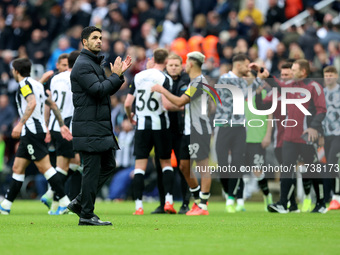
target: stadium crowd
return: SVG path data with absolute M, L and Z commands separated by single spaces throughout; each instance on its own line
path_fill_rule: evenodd
M 188 85 L 190 80 L 182 70 L 188 60 L 188 53 L 200 52 L 205 56 L 200 67 L 203 75 L 211 86 L 231 77 L 222 75 L 234 70 L 235 63 L 247 61 L 265 69 L 268 75 L 262 75 L 259 69 L 251 74 L 256 78 L 278 77 L 285 81 L 283 70 L 292 68 L 291 64 L 300 59 L 306 59 L 310 69 L 305 75 L 320 82 L 326 73 L 338 74 L 340 70 L 340 23 L 333 22 L 339 16 L 340 2 L 332 3 L 327 12 L 316 11 L 313 7 L 321 0 L 270 0 L 266 1 L 246 0 L 235 1 L 227 0 L 110 0 L 62 0 L 56 1 L 3 0 L 0 10 L 0 195 L 4 195 L 9 182 L 18 139 L 11 137 L 12 130 L 19 121 L 15 99 L 19 86 L 13 75 L 11 63 L 17 58 L 29 58 L 32 63 L 31 77 L 44 82 L 45 88 L 49 89 L 50 77 L 68 70 L 68 58 L 70 53 L 82 49 L 81 35 L 84 27 L 95 26 L 102 29 L 102 41 L 101 54 L 104 59 L 102 66 L 109 77 L 111 73 L 110 65 L 118 57 L 125 59 L 128 55 L 132 57 L 132 66 L 124 73 L 125 81 L 120 90 L 111 96 L 111 120 L 114 133 L 118 139 L 121 149 L 116 151 L 117 170 L 108 191 L 104 192 L 103 197 L 113 199 L 125 199 L 130 195 L 128 187 L 132 182 L 135 163 L 133 148 L 135 133 L 133 125 L 129 122 L 130 116 L 125 113 L 124 105 L 128 96 L 134 93 L 128 85 L 132 84 L 137 74 L 145 70 L 156 49 L 163 48 L 178 56 L 169 55 L 169 60 L 178 60 L 182 68 L 174 74 L 167 65 L 166 70 L 171 79 L 178 80 L 177 85 L 184 81 Z M 165 193 L 162 178 L 155 178 L 155 171 L 160 176 L 169 173 L 164 165 L 154 167 L 152 161 L 147 163 L 145 178 L 150 180 L 143 191 L 148 191 L 148 186 L 158 186 L 161 205 L 154 212 L 163 214 L 165 203 L 172 203 L 169 192 Z M 222 186 L 227 195 L 227 211 L 234 212 L 233 201 L 237 200 L 238 211 L 244 210 L 243 197 L 243 184 L 234 179 L 226 181 L 221 177 Z M 183 203 L 180 209 L 184 214 L 189 210 L 188 205 L 191 191 L 194 195 L 196 204 L 203 200 L 206 208 L 207 201 L 210 195 L 209 190 L 199 194 L 197 183 L 188 187 L 183 176 L 179 175 L 181 190 L 178 195 L 183 197 Z M 305 10 L 310 13 L 301 26 L 292 25 L 286 30 L 279 29 L 281 24 Z M 243 135 L 246 143 L 261 145 L 264 149 L 270 144 L 269 131 L 265 130 L 262 135 L 266 135 L 266 145 L 262 145 L 264 138 L 252 140 L 248 133 Z M 266 204 L 272 204 L 271 196 L 264 176 L 260 174 L 257 179 L 265 197 Z M 310 181 L 303 184 L 307 199 L 305 211 L 310 211 Z M 185 124 L 170 114 L 170 123 L 180 122 L 171 127 L 175 133 Z M 41 181 L 36 181 L 39 195 L 45 194 L 44 188 L 37 184 Z M 270 90 L 268 85 L 261 94 L 265 103 L 266 94 Z M 276 211 L 283 212 L 287 210 L 287 204 L 279 209 L 276 204 Z M 181 157 L 176 154 L 178 149 L 173 145 L 179 167 Z M 27 174 L 35 175 L 37 171 L 28 167 Z M 241 58 L 235 60 L 235 56 L 241 56 L 245 54 L 248 60 Z M 340 117 L 335 114 L 333 121 L 339 123 Z M 49 145 L 50 153 L 54 153 L 54 147 Z M 237 162 L 238 167 L 246 162 Z M 296 201 L 290 200 L 291 205 L 295 205 Z M 332 65 L 333 69 L 324 69 Z M 172 92 L 181 97 L 181 93 Z M 173 213 L 172 207 L 167 212 Z M 239 78 L 245 77 L 240 73 Z M 256 96 L 257 104 L 260 99 Z

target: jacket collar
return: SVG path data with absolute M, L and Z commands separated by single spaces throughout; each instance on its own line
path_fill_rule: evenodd
M 82 48 L 81 53 L 86 55 L 90 58 L 95 62 L 100 65 L 104 58 L 104 56 L 100 55 L 96 55 L 90 51 L 85 49 L 83 49 Z

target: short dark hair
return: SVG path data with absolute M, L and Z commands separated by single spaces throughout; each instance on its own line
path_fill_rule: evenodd
M 232 64 L 234 64 L 236 62 L 242 62 L 246 60 L 248 60 L 250 59 L 246 56 L 248 55 L 242 54 L 239 54 L 235 55 L 232 59 Z
M 300 68 L 298 69 L 303 70 L 303 68 L 306 72 L 307 77 L 310 73 L 310 65 L 308 61 L 309 60 L 303 59 L 299 59 L 295 61 L 294 64 L 298 64 Z
M 292 65 L 292 63 L 290 62 L 284 62 L 286 63 L 282 64 L 281 69 L 291 69 Z
M 338 72 L 336 68 L 334 67 L 336 66 L 328 66 L 324 68 L 323 71 L 325 74 L 326 72 L 331 73 L 338 74 Z
M 89 36 L 94 32 L 97 31 L 101 33 L 102 33 L 102 30 L 101 29 L 94 26 L 87 26 L 89 27 L 85 27 L 82 31 L 81 35 L 81 39 L 82 45 L 84 45 L 83 40 L 83 39 L 88 40 Z
M 58 58 L 57 62 L 60 63 L 62 59 L 68 59 L 69 55 L 66 53 L 62 53 Z
M 159 48 L 154 51 L 154 60 L 156 64 L 164 64 L 165 60 L 168 58 L 169 54 L 168 50 L 167 49 Z
M 13 68 L 17 71 L 18 71 L 21 76 L 24 77 L 29 77 L 30 75 L 32 63 L 31 62 L 28 58 L 17 58 L 19 59 L 15 59 L 12 63 Z
M 69 54 L 68 58 L 68 62 L 69 68 L 73 68 L 74 64 L 80 53 L 80 51 L 78 50 L 74 51 L 73 51 Z

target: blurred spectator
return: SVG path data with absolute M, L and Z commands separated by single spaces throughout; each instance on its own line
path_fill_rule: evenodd
M 190 28 L 190 36 L 193 36 L 199 34 L 204 37 L 206 34 L 206 25 L 207 27 L 206 20 L 206 16 L 203 14 L 197 14 L 194 18 L 194 20 L 192 25 Z
M 314 56 L 313 61 L 311 65 L 311 76 L 317 78 L 322 78 L 323 76 L 323 71 L 322 73 L 323 68 L 327 66 L 328 64 L 328 59 L 327 54 L 325 50 L 322 45 L 323 44 L 318 43 L 316 44 L 315 44 L 313 49 L 314 51 Z
M 44 66 L 45 66 L 48 59 L 50 46 L 48 42 L 44 37 L 43 39 L 43 34 L 41 30 L 39 29 L 34 29 L 31 35 L 31 40 L 27 42 L 26 47 L 26 51 L 29 58 L 33 63 L 34 64 L 40 64 Z
M 70 43 L 68 38 L 66 37 L 61 37 L 58 41 L 58 48 L 54 50 L 51 56 L 48 61 L 46 68 L 48 70 L 55 70 L 58 57 L 62 54 L 65 53 L 69 53 L 75 50 L 75 49 L 70 46 Z
M 304 59 L 305 57 L 305 56 L 302 50 L 298 44 L 297 43 L 293 43 L 290 45 L 288 58 L 291 59 L 297 60 L 300 59 Z
M 239 54 L 247 54 L 248 52 L 248 44 L 246 40 L 241 38 L 241 39 L 238 40 L 236 46 L 233 51 L 233 53 L 234 55 Z
M 119 8 L 110 10 L 107 16 L 103 21 L 102 25 L 102 29 L 109 32 L 112 36 L 112 39 L 115 40 L 119 38 L 119 34 L 122 28 L 124 28 L 128 27 L 128 24 L 124 18 L 120 10 Z
M 284 9 L 278 6 L 278 0 L 269 0 L 269 9 L 267 10 L 266 19 L 265 25 L 269 26 L 273 26 L 275 22 L 284 23 L 286 19 L 284 11 Z
M 207 34 L 210 35 L 210 34 L 215 35 L 219 34 L 220 31 L 228 29 L 227 28 L 227 23 L 221 19 L 218 13 L 214 11 L 210 11 L 207 16 Z
M 101 27 L 104 19 L 108 13 L 109 11 L 107 4 L 107 0 L 96 0 L 96 8 L 93 9 L 90 21 L 90 26 L 97 26 Z
M 127 49 L 129 46 L 132 46 L 132 34 L 130 29 L 128 28 L 122 28 L 120 32 L 120 36 L 119 37 L 120 39 L 124 44 Z
M 320 41 L 325 48 L 327 47 L 329 42 L 333 40 L 336 41 L 340 41 L 340 31 L 336 28 L 338 27 L 334 26 L 331 22 L 328 22 L 326 26 L 326 33 L 325 35 Z
M 189 49 L 189 43 L 185 38 L 181 37 L 180 37 L 176 39 L 172 42 L 170 49 L 172 52 L 182 57 L 183 61 L 183 63 L 186 63 L 187 53 L 190 52 Z M 200 51 L 201 49 L 201 44 L 200 46 Z M 193 37 L 189 38 L 192 39 Z M 203 40 L 203 37 L 199 37 L 202 38 Z
M 215 66 L 218 66 L 219 64 L 219 56 L 217 48 L 221 46 L 217 46 L 221 43 L 219 43 L 219 39 L 217 36 L 213 35 L 209 35 L 205 37 L 202 42 L 202 51 L 206 58 L 213 58 Z
M 339 74 L 340 72 L 340 45 L 339 41 L 338 41 L 333 40 L 329 42 L 328 47 L 328 64 L 331 65 L 335 66 Z
M 266 59 L 267 51 L 270 49 L 276 52 L 276 48 L 279 43 L 279 40 L 273 36 L 271 29 L 268 27 L 267 27 L 262 30 L 262 36 L 258 38 L 257 42 L 258 50 L 258 54 L 260 59 L 264 61 Z
M 183 29 L 183 25 L 179 23 L 177 23 L 175 19 L 175 15 L 172 13 L 168 13 L 164 22 L 163 23 L 163 29 L 162 34 L 159 41 L 159 47 L 164 48 L 162 47 L 170 46 L 172 42 L 178 35 L 182 30 Z
M 202 74 L 209 77 L 209 78 L 214 79 L 218 79 L 220 75 L 219 68 L 217 66 L 213 57 L 209 58 L 206 61 L 202 66 Z
M 149 3 L 145 0 L 138 0 L 137 2 L 138 20 L 139 24 L 144 24 L 148 19 L 152 18 L 152 14 L 151 9 Z
M 69 29 L 68 33 L 67 33 L 69 37 L 70 42 L 70 46 L 75 49 L 79 49 L 81 44 L 81 33 L 83 29 L 84 28 L 80 25 L 76 25 Z
M 151 16 L 154 20 L 155 18 L 155 26 L 158 27 L 164 19 L 167 13 L 167 7 L 165 1 L 166 0 L 153 0 L 153 4 L 154 6 L 155 7 L 151 8 Z
M 17 116 L 15 108 L 10 104 L 9 100 L 8 95 L 4 94 L 0 94 L 0 136 L 11 137 L 12 125 L 16 119 Z
M 302 11 L 303 11 L 303 5 L 302 0 L 286 0 L 285 3 L 285 15 L 287 19 L 290 19 L 297 15 Z
M 240 22 L 244 22 L 246 18 L 246 17 L 250 16 L 254 21 L 256 25 L 260 26 L 264 23 L 263 20 L 263 16 L 260 10 L 255 8 L 255 0 L 247 0 L 245 9 L 240 10 L 238 17 L 240 21 Z
M 198 14 L 202 14 L 206 15 L 208 12 L 213 10 L 217 2 L 217 0 L 194 0 L 196 1 L 191 1 L 193 2 L 193 6 L 194 16 L 195 16 Z
M 289 27 L 285 33 L 284 34 L 282 41 L 285 45 L 287 49 L 291 43 L 297 42 L 300 36 L 300 35 L 297 30 L 297 28 L 294 24 L 293 26 Z
M 298 41 L 299 46 L 302 48 L 304 53 L 307 60 L 312 61 L 314 56 L 314 46 L 317 42 L 318 44 L 319 39 L 316 34 L 316 30 L 314 27 L 310 26 L 305 30 L 305 33 L 301 36 L 300 37 Z

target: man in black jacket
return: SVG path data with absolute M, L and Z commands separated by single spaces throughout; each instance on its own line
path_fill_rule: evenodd
M 122 74 L 131 66 L 131 57 L 127 56 L 126 60 L 122 61 L 120 57 L 116 58 L 114 65 L 110 64 L 112 75 L 107 78 L 101 65 L 103 57 L 98 55 L 101 50 L 102 40 L 101 29 L 91 26 L 83 29 L 81 37 L 81 40 L 84 47 L 75 63 L 71 73 L 71 84 L 73 96 L 74 111 L 72 129 L 74 139 L 73 143 L 75 151 L 81 152 L 84 166 L 82 185 L 82 191 L 71 203 L 68 208 L 79 216 L 79 225 L 112 225 L 111 222 L 100 221 L 98 217 L 94 214 L 94 205 L 97 193 L 103 185 L 113 174 L 115 167 L 114 150 L 120 149 L 114 136 L 111 121 L 110 95 L 112 95 L 119 90 L 124 81 Z

